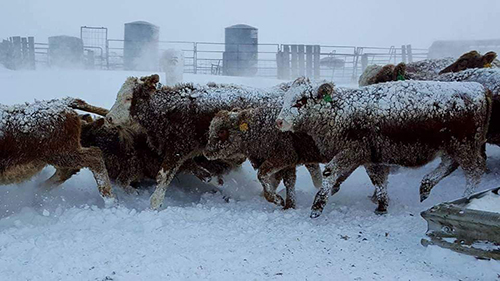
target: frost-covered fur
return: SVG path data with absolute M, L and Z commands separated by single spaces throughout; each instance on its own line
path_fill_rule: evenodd
M 313 180 L 313 184 L 319 189 L 322 184 L 321 171 L 318 163 L 326 163 L 326 159 L 321 156 L 311 137 L 303 133 L 280 132 L 274 125 L 277 116 L 281 108 L 281 104 L 275 106 L 233 111 L 221 111 L 213 118 L 210 125 L 209 140 L 204 153 L 209 159 L 229 159 L 240 155 L 248 158 L 251 162 L 253 167 L 258 170 L 258 177 L 264 188 L 264 194 L 268 201 L 283 205 L 287 208 L 295 208 L 295 194 L 296 166 L 304 164 L 309 171 Z M 286 203 L 280 196 L 275 193 L 282 177 L 287 191 Z
M 446 58 L 442 59 L 429 59 L 416 62 L 412 62 L 407 64 L 401 63 L 400 66 L 405 65 L 406 69 L 405 68 L 404 78 L 414 80 L 433 80 L 439 73 L 443 69 L 453 63 L 456 60 L 452 58 Z M 364 86 L 391 81 L 397 81 L 397 75 L 384 75 L 390 68 L 394 69 L 394 65 L 387 65 L 384 70 L 382 66 L 372 65 L 367 67 L 361 76 L 359 82 L 359 86 Z
M 332 159 L 325 167 L 323 185 L 322 189 L 317 193 L 312 209 L 312 218 L 320 215 L 334 184 L 340 175 L 349 174 L 360 165 L 369 164 L 392 164 L 409 167 L 419 167 L 439 156 L 443 157 L 441 165 L 423 179 L 420 188 L 421 200 L 426 200 L 433 186 L 460 166 L 463 168 L 467 180 L 466 193 L 470 194 L 479 182 L 485 166 L 485 160 L 481 155 L 482 147 L 486 140 L 486 134 L 491 108 L 491 93 L 478 83 L 472 83 L 407 81 L 391 82 L 355 89 L 335 87 L 331 84 L 314 85 L 307 79 L 299 77 L 285 95 L 284 104 L 277 121 L 283 131 L 305 132 L 311 135 L 323 155 Z M 378 189 L 386 196 L 385 191 L 388 170 L 382 168 L 374 173 L 379 175 L 380 180 Z
M 148 143 L 162 158 L 162 168 L 157 177 L 157 187 L 151 198 L 151 207 L 155 209 L 159 208 L 163 201 L 166 189 L 175 174 L 185 161 L 202 154 L 207 142 L 209 125 L 215 114 L 221 110 L 230 110 L 237 107 L 242 109 L 251 107 L 266 106 L 275 103 L 282 98 L 284 87 L 278 87 L 265 91 L 231 85 L 220 85 L 210 84 L 205 86 L 185 84 L 174 87 L 165 87 L 157 89 L 158 78 L 157 74 L 139 79 L 129 78 L 126 83 L 131 85 L 133 96 L 129 109 L 124 112 L 116 112 L 112 109 L 108 115 L 114 123 L 120 125 L 124 123 L 137 122 L 145 131 L 148 137 Z
M 131 186 L 137 187 L 141 183 L 148 180 L 154 180 L 160 169 L 161 165 L 161 157 L 148 146 L 146 134 L 133 128 L 106 125 L 103 118 L 95 121 L 87 119 L 82 125 L 81 143 L 83 147 L 99 147 L 102 151 L 104 160 L 110 179 L 128 191 L 132 191 Z M 218 182 L 222 181 L 221 177 L 228 172 L 241 164 L 242 160 L 224 161 L 208 161 L 205 157 L 201 156 L 185 162 L 178 172 L 183 173 L 187 173 L 195 175 L 201 180 L 208 183 L 213 177 L 217 177 Z M 76 169 L 68 169 L 64 170 L 57 170 L 53 177 L 48 181 L 55 185 L 61 184 L 79 171 Z
M 30 104 L 7 106 L 0 105 L 0 184 L 18 183 L 27 180 L 47 165 L 51 165 L 59 169 L 73 169 L 88 168 L 93 172 L 101 195 L 108 203 L 112 202 L 114 197 L 106 169 L 102 157 L 101 151 L 97 147 L 81 148 L 80 139 L 81 130 L 80 119 L 77 114 L 72 108 L 78 108 L 84 101 L 67 98 L 62 100 L 40 101 Z
M 169 86 L 173 86 L 183 82 L 184 64 L 184 56 L 182 50 L 170 49 L 164 51 L 161 57 L 160 62 L 162 69 L 165 73 L 165 85 Z
M 491 118 L 487 136 L 487 142 L 491 144 L 500 145 L 500 68 L 477 68 L 475 69 L 469 69 L 454 73 L 448 73 L 440 75 L 436 78 L 439 81 L 447 81 L 470 82 L 476 82 L 481 84 L 492 92 L 493 98 Z

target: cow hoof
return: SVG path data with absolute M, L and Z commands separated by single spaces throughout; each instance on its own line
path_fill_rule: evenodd
M 115 197 L 104 197 L 103 200 L 104 200 L 104 204 L 105 208 L 111 208 L 116 206 L 117 205 L 117 201 Z
M 292 201 L 287 200 L 284 207 L 285 210 L 290 209 L 295 209 L 296 207 L 296 206 L 295 202 L 290 202 Z
M 322 213 L 322 211 L 316 210 L 312 210 L 310 216 L 310 218 L 318 218 Z
M 153 196 L 151 198 L 150 206 L 152 210 L 158 210 L 162 207 L 163 203 L 163 197 L 162 199 L 158 199 L 155 195 L 154 193 Z
M 422 202 L 426 200 L 429 196 L 429 194 L 425 193 L 421 194 L 420 195 L 420 202 Z
M 387 214 L 387 210 L 381 210 L 377 209 L 373 212 L 378 215 L 383 215 Z

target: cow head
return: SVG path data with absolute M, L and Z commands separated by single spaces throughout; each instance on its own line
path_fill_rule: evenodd
M 220 159 L 231 159 L 245 157 L 241 155 L 241 147 L 243 140 L 243 135 L 247 133 L 250 128 L 249 127 L 248 116 L 249 110 L 237 110 L 233 111 L 221 111 L 212 119 L 209 130 L 209 139 L 204 153 L 207 158 L 211 160 Z
M 139 89 L 139 86 L 143 88 L 151 88 L 155 89 L 156 85 L 159 80 L 159 75 L 153 75 L 151 76 L 143 77 L 139 79 L 135 77 L 130 77 L 126 79 L 119 91 L 115 102 L 109 112 L 106 116 L 106 121 L 110 124 L 124 126 L 128 126 L 134 123 L 131 116 L 130 111 L 134 97 L 139 99 L 141 94 L 145 94 L 143 90 Z
M 303 119 L 307 112 L 307 110 L 318 104 L 331 102 L 334 91 L 334 85 L 331 83 L 324 83 L 317 86 L 313 85 L 308 78 L 301 77 L 295 80 L 293 84 L 285 94 L 283 106 L 276 121 L 276 127 L 282 131 L 294 131 L 302 123 Z

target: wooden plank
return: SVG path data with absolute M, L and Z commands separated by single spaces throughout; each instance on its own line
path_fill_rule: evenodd
M 291 78 L 294 79 L 298 77 L 298 46 L 296 45 L 291 45 Z
M 20 68 L 22 62 L 21 43 L 21 37 L 19 36 L 14 36 L 13 38 L 12 36 L 13 48 L 13 68 L 17 70 L 18 69 Z
M 319 45 L 315 45 L 313 49 L 314 63 L 314 78 L 318 80 L 321 78 L 320 75 L 320 58 L 321 48 Z
M 283 70 L 282 75 L 283 73 L 283 79 L 287 80 L 290 79 L 290 46 L 288 45 L 283 45 L 282 61 L 283 65 Z
M 312 70 L 313 64 L 313 46 L 311 45 L 307 45 L 306 48 L 306 76 L 312 78 L 313 76 L 313 68 Z
M 28 64 L 29 68 L 33 70 L 36 68 L 35 57 L 35 46 L 34 37 L 28 37 Z
M 298 45 L 298 60 L 299 72 L 299 76 L 304 76 L 305 74 L 305 58 L 304 45 Z

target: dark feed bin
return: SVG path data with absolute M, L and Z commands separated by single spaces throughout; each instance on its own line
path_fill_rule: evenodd
M 223 67 L 225 75 L 234 76 L 253 76 L 257 73 L 258 51 L 258 29 L 248 25 L 238 24 L 225 28 L 225 51 L 223 55 Z
M 49 48 L 48 47 L 49 61 L 51 66 L 61 67 L 66 68 L 83 68 L 83 42 L 79 37 L 66 36 L 53 36 L 48 38 Z
M 136 22 L 125 23 L 124 50 L 124 69 L 129 70 L 146 70 L 157 71 L 159 67 L 159 27 L 150 23 L 143 21 L 136 21 Z
M 495 259 L 500 260 L 500 213 L 470 209 L 466 208 L 472 199 L 479 199 L 491 194 L 495 194 L 500 197 L 500 188 L 496 188 L 472 195 L 468 198 L 464 198 L 449 202 L 439 204 L 421 213 L 421 216 L 428 222 L 428 229 L 427 233 L 428 238 L 422 239 L 421 243 L 425 246 L 431 245 L 435 245 L 461 253 L 466 254 L 485 259 Z

